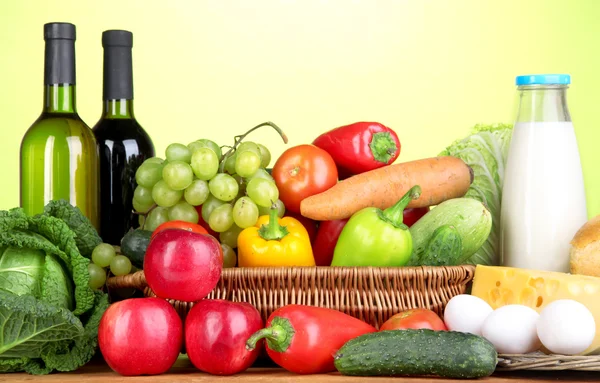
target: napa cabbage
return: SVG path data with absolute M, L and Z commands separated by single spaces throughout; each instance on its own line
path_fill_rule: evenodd
M 474 170 L 474 180 L 465 196 L 482 202 L 489 210 L 492 216 L 492 230 L 484 245 L 471 257 L 465 262 L 469 264 L 497 265 L 499 260 L 500 234 L 500 210 L 505 167 L 512 134 L 512 125 L 506 124 L 496 124 L 492 125 L 476 125 L 468 136 L 455 142 L 440 153 L 440 156 L 453 156 L 461 159 Z

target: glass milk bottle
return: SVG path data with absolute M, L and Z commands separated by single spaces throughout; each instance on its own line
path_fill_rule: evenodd
M 575 132 L 568 109 L 566 95 L 570 79 L 570 75 L 530 75 L 517 77 L 519 104 L 507 161 L 501 204 L 501 263 L 505 266 L 548 271 L 569 272 L 569 260 L 570 242 L 577 231 L 587 220 L 583 175 Z

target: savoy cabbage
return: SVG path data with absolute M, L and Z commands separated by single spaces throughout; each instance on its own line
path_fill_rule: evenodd
M 87 219 L 75 208 L 65 202 L 53 203 L 43 213 L 29 218 L 20 208 L 0 212 L 0 373 L 24 371 L 34 374 L 41 374 L 55 371 L 73 371 L 88 362 L 96 352 L 98 325 L 101 317 L 108 306 L 108 298 L 105 293 L 93 290 L 88 286 L 89 278 L 87 267 L 90 261 L 82 255 L 80 247 L 88 251 L 97 243 L 99 237 Z M 70 224 L 78 229 L 73 230 Z

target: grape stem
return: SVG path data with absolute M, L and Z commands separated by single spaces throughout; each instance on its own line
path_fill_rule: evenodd
M 273 128 L 281 137 L 284 143 L 286 144 L 288 143 L 288 139 L 286 135 L 281 128 L 278 127 L 275 123 L 268 121 L 269 122 L 264 122 L 256 126 L 249 130 L 245 133 L 241 135 L 234 136 L 235 142 L 233 146 L 222 146 L 224 147 L 228 147 L 230 148 L 227 152 L 223 154 L 221 163 L 219 168 L 219 172 L 223 172 L 226 160 L 236 149 L 238 145 L 242 142 L 244 138 L 254 131 L 264 126 L 269 126 Z
M 260 237 L 268 241 L 271 240 L 275 240 L 279 241 L 289 234 L 286 226 L 281 226 L 278 221 L 278 211 L 276 203 L 272 201 L 272 203 L 269 214 L 269 221 L 267 225 L 263 224 L 258 230 Z
M 149 210 L 146 213 L 142 213 L 134 211 L 133 213 L 136 215 L 140 215 L 144 217 L 144 222 L 141 227 L 140 229 L 143 230 L 145 229 L 145 225 L 147 221 L 147 216 L 158 206 L 157 204 L 153 204 Z

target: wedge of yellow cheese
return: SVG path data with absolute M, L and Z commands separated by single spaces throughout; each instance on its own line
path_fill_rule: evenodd
M 553 301 L 561 299 L 570 299 L 580 302 L 590 310 L 594 317 L 596 325 L 596 336 L 591 346 L 580 355 L 600 355 L 600 278 L 596 277 L 568 274 L 555 272 L 535 271 L 515 268 L 477 265 L 475 272 L 471 294 L 483 299 L 490 304 L 493 309 L 510 304 L 520 304 L 528 306 L 540 312 Z

